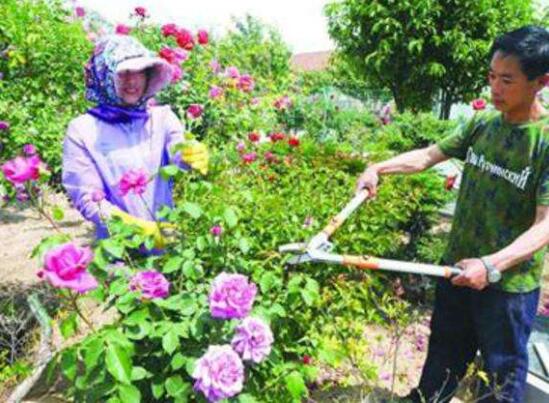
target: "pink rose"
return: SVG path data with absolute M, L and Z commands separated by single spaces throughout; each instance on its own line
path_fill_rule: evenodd
M 223 228 L 219 225 L 215 225 L 210 229 L 210 233 L 215 237 L 220 237 L 223 231 Z
M 203 113 L 204 109 L 202 105 L 198 104 L 191 104 L 187 109 L 187 117 L 190 119 L 196 119 L 200 117 Z
M 68 288 L 80 293 L 84 293 L 97 288 L 98 284 L 94 277 L 86 271 L 89 264 L 93 259 L 93 253 L 89 247 L 81 248 L 70 242 L 56 246 L 45 254 L 45 265 L 37 274 L 40 278 L 44 279 L 54 287 L 59 288 Z
M 478 98 L 480 99 L 476 99 L 472 102 L 472 106 L 475 111 L 477 111 L 484 110 L 486 107 L 486 102 L 484 99 Z
M 174 57 L 175 63 L 181 64 L 182 63 L 189 59 L 189 54 L 186 50 L 179 48 L 177 48 L 173 50 L 174 52 Z
M 135 10 L 135 14 L 142 18 L 145 18 L 147 16 L 147 12 L 145 8 L 140 6 L 136 7 L 135 6 L 134 12 Z
M 77 17 L 82 18 L 85 16 L 85 9 L 83 7 L 79 6 L 78 6 L 76 7 L 75 8 L 75 13 Z
M 194 41 L 192 33 L 188 30 L 184 28 L 182 28 L 177 32 L 176 36 L 176 40 L 177 42 L 180 47 L 186 50 L 192 50 L 194 46 Z
M 43 163 L 37 155 L 33 155 L 29 157 L 17 157 L 3 164 L 1 168 L 6 179 L 15 185 L 20 185 L 31 180 L 38 180 L 40 175 L 40 168 Z
M 123 35 L 127 35 L 130 33 L 131 29 L 131 28 L 123 24 L 119 24 L 116 26 L 115 33 L 118 34 Z
M 176 57 L 175 52 L 172 48 L 168 47 L 163 47 L 159 52 L 159 57 L 160 57 L 166 60 L 167 62 L 172 64 L 175 63 Z
M 173 36 L 177 36 L 178 30 L 177 25 L 172 23 L 170 23 L 162 26 L 161 29 L 162 35 L 166 37 Z
M 139 272 L 132 277 L 129 284 L 129 289 L 132 291 L 141 291 L 142 298 L 147 299 L 161 299 L 166 298 L 169 294 L 170 284 L 163 274 L 151 269 L 150 271 Z
M 210 64 L 209 64 L 212 71 L 212 72 L 216 74 L 220 72 L 221 68 L 220 63 L 215 59 L 214 59 L 210 61 Z
M 214 99 L 218 98 L 223 95 L 223 90 L 221 87 L 213 85 L 210 89 L 209 92 L 209 97 L 210 99 Z
M 246 92 L 251 92 L 253 89 L 255 84 L 253 79 L 250 75 L 246 74 L 239 76 L 237 86 L 241 91 Z
M 31 156 L 37 154 L 37 150 L 35 146 L 32 144 L 25 144 L 23 147 L 23 153 L 28 156 Z
M 119 188 L 122 196 L 126 195 L 131 191 L 135 194 L 141 195 L 146 191 L 146 187 L 149 181 L 149 177 L 147 173 L 144 169 L 139 169 L 137 170 L 130 170 L 125 173 L 122 177 L 119 183 Z
M 200 29 L 197 34 L 197 40 L 199 44 L 203 45 L 207 45 L 209 41 L 209 36 L 207 31 L 203 29 Z
M 226 68 L 225 73 L 226 77 L 233 79 L 237 79 L 241 76 L 240 75 L 238 68 L 234 66 L 231 66 Z
M 245 143 L 241 141 L 242 142 L 237 143 L 236 148 L 236 150 L 240 153 L 244 152 L 245 148 L 246 148 Z
M 245 162 L 243 163 L 249 164 L 253 162 L 257 159 L 257 154 L 254 152 L 250 152 L 252 153 L 247 153 L 242 155 L 242 160 Z
M 171 82 L 174 83 L 180 81 L 183 75 L 183 71 L 180 66 L 176 65 L 172 65 L 172 75 Z

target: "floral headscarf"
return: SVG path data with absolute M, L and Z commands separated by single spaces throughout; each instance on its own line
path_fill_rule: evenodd
M 86 99 L 99 104 L 87 112 L 110 123 L 122 123 L 131 121 L 135 119 L 146 119 L 147 115 L 145 105 L 147 100 L 152 97 L 169 83 L 171 78 L 171 67 L 163 59 L 155 57 L 152 53 L 133 37 L 125 35 L 110 35 L 99 40 L 96 45 L 93 54 L 85 67 L 86 93 Z M 142 67 L 137 70 L 151 68 L 152 73 L 149 78 L 147 87 L 143 96 L 136 105 L 124 106 L 121 98 L 116 94 L 115 81 L 116 75 L 120 68 L 121 63 L 132 65 L 130 61 L 134 61 Z

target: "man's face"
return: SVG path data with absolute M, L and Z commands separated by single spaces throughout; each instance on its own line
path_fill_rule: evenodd
M 506 55 L 498 51 L 494 55 L 490 63 L 489 84 L 491 89 L 492 101 L 496 109 L 504 113 L 513 113 L 529 111 L 536 94 L 543 86 L 541 78 L 530 80 L 526 76 L 521 69 L 519 61 L 517 57 L 513 55 Z
M 147 83 L 146 73 L 143 71 L 122 71 L 116 75 L 115 84 L 116 92 L 126 105 L 133 105 L 137 104 L 145 92 Z

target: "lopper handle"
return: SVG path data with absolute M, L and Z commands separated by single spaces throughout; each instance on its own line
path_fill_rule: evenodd
M 350 202 L 345 206 L 343 210 L 330 220 L 329 224 L 321 231 L 328 238 L 332 235 L 355 210 L 368 198 L 369 192 L 367 189 L 363 189 L 356 193 L 356 194 Z

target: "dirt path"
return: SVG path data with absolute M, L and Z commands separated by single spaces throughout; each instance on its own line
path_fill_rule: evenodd
M 9 206 L 0 208 L 0 283 L 21 282 L 27 284 L 37 282 L 36 272 L 39 267 L 39 262 L 30 259 L 31 252 L 44 236 L 53 234 L 52 226 L 46 219 L 39 217 L 38 213 L 29 208 L 19 208 L 15 206 Z M 82 243 L 90 243 L 93 239 L 93 226 L 84 220 L 76 210 L 70 207 L 66 198 L 62 195 L 53 194 L 51 198 L 53 202 L 63 208 L 66 216 L 58 224 L 62 231 Z

